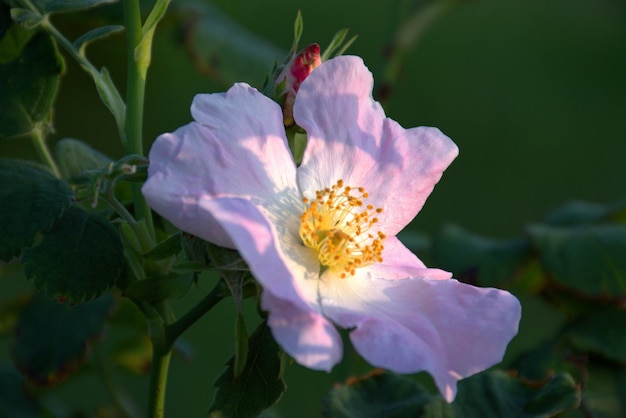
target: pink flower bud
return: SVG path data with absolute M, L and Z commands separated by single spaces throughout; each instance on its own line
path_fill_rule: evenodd
M 280 95 L 285 95 L 283 106 L 284 123 L 286 127 L 294 124 L 293 113 L 293 109 L 296 94 L 301 84 L 314 69 L 321 64 L 320 48 L 318 44 L 313 43 L 302 50 L 288 63 L 275 80 L 275 85 L 285 82 L 285 86 Z

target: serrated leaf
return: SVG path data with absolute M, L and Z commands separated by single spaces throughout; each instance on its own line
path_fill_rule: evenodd
M 133 282 L 124 289 L 124 296 L 137 300 L 142 300 L 152 302 L 156 302 L 181 297 L 188 292 L 194 282 L 195 275 L 191 274 L 180 275 L 174 274 L 168 274 L 170 275 L 153 277 Z
M 238 377 L 234 378 L 234 357 L 229 360 L 227 369 L 218 379 L 216 383 L 217 391 L 213 404 L 209 410 L 209 418 L 225 418 L 235 417 L 239 418 L 258 417 L 262 411 L 277 402 L 286 386 L 282 378 L 282 361 L 279 347 L 274 340 L 266 323 L 262 323 L 255 331 L 249 339 L 249 349 L 245 368 Z
M 69 185 L 55 177 L 49 172 L 39 168 L 33 164 L 16 160 L 0 159 L 0 224 L 0 260 L 8 261 L 19 254 L 23 248 L 29 247 L 33 244 L 36 234 L 50 229 L 61 216 L 63 210 L 71 204 L 74 194 Z
M 76 49 L 83 53 L 88 44 L 97 40 L 103 39 L 113 34 L 118 33 L 124 30 L 124 26 L 120 25 L 108 25 L 91 30 L 82 35 L 73 42 Z
M 44 13 L 74 11 L 86 9 L 98 6 L 117 2 L 119 0 L 33 0 L 33 2 L 42 13 Z
M 502 287 L 502 283 L 512 278 L 528 255 L 528 241 L 521 239 L 515 239 L 505 240 L 486 238 L 467 231 L 457 226 L 447 226 L 435 236 L 432 245 L 432 253 L 435 264 L 453 272 L 456 276 L 467 282 L 484 286 L 491 286 Z
M 22 260 L 27 278 L 33 280 L 37 288 L 44 292 L 51 298 L 67 298 L 74 303 L 79 303 L 99 296 L 113 285 L 120 275 L 124 262 L 122 244 L 115 228 L 105 219 L 93 213 L 89 213 L 77 206 L 72 206 L 64 212 L 62 217 L 51 230 L 43 235 L 41 243 L 23 252 Z
M 25 378 L 12 368 L 5 366 L 0 369 L 0 417 L 39 418 L 45 415 L 43 410 L 35 398 L 25 391 Z
M 532 244 L 540 254 L 542 265 L 554 281 L 584 296 L 596 298 L 607 298 L 621 300 L 626 300 L 626 231 L 626 225 L 593 225 L 577 227 L 561 228 L 539 225 L 535 225 L 528 229 Z
M 352 379 L 345 385 L 335 387 L 326 397 L 324 403 L 324 416 L 334 418 L 358 417 L 363 418 L 385 417 L 394 418 L 464 418 L 468 417 L 497 418 L 507 417 L 526 418 L 548 417 L 570 408 L 576 407 L 580 400 L 580 393 L 571 377 L 566 374 L 559 374 L 543 381 L 533 382 L 520 380 L 501 371 L 494 370 L 475 375 L 459 382 L 457 396 L 453 404 L 448 404 L 439 396 L 431 395 L 420 384 L 408 377 L 396 375 L 389 372 L 377 372 L 360 379 Z
M 191 8 L 182 4 L 174 6 L 185 18 L 185 28 L 183 41 L 189 55 L 199 71 L 220 83 L 227 86 L 244 79 L 251 85 L 261 87 L 263 82 L 264 76 L 273 66 L 277 58 L 284 57 L 286 53 L 265 39 L 250 32 L 215 7 L 206 2 L 201 4 L 196 2 Z
M 101 334 L 106 319 L 113 307 L 114 301 L 110 294 L 85 304 L 73 306 L 67 303 L 56 303 L 38 294 L 22 312 L 16 330 L 16 339 L 12 351 L 12 356 L 17 368 L 30 380 L 40 385 L 50 385 L 62 380 L 79 367 L 85 360 L 90 343 Z
M 71 138 L 65 138 L 56 143 L 55 149 L 55 155 L 58 166 L 64 178 L 70 181 L 76 182 L 85 181 L 88 177 L 85 172 L 87 170 L 92 170 L 104 167 L 113 161 L 109 157 L 92 148 L 87 144 L 79 140 Z
M 12 61 L 0 64 L 0 93 L 0 138 L 29 134 L 37 124 L 48 119 L 58 90 L 59 79 L 64 67 L 63 61 L 50 37 L 43 32 L 39 32 L 31 38 L 24 48 L 20 56 Z

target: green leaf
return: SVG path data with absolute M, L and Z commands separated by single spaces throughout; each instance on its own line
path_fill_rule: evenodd
M 424 408 L 434 397 L 423 387 L 410 378 L 378 370 L 360 379 L 352 378 L 344 385 L 336 385 L 327 395 L 324 399 L 323 408 L 323 416 L 335 418 L 347 418 L 358 417 L 363 418 L 386 417 L 390 418 L 415 417 L 423 417 Z
M 78 51 L 82 54 L 84 54 L 86 47 L 92 42 L 103 39 L 113 34 L 118 33 L 124 30 L 124 26 L 120 25 L 108 25 L 91 30 L 82 35 L 73 42 L 73 44 Z
M 594 223 L 607 215 L 609 209 L 604 205 L 581 201 L 571 201 L 562 206 L 555 209 L 549 213 L 546 219 L 547 223 L 553 226 L 571 226 Z
M 70 205 L 74 195 L 72 190 L 68 184 L 56 178 L 49 172 L 39 168 L 33 164 L 16 160 L 0 159 L 0 224 L 0 260 L 7 261 L 20 254 L 21 250 L 32 245 L 37 233 L 49 230 L 60 217 L 64 209 Z
M 11 367 L 3 366 L 0 370 L 0 417 L 7 417 L 34 418 L 40 418 L 45 415 L 43 410 L 35 398 L 25 390 L 25 378 Z
M 501 287 L 504 282 L 512 279 L 528 255 L 528 244 L 526 240 L 520 239 L 503 240 L 487 238 L 473 234 L 457 226 L 448 226 L 435 236 L 432 245 L 432 253 L 435 264 L 452 271 L 456 276 L 466 282 L 483 286 L 492 286 Z
M 181 238 L 181 234 L 182 233 L 178 232 L 171 235 L 166 239 L 158 244 L 146 254 L 145 253 L 144 257 L 152 260 L 162 260 L 167 258 L 178 254 L 182 249 Z
M 266 73 L 272 68 L 277 58 L 285 56 L 285 52 L 263 38 L 250 32 L 215 7 L 206 2 L 204 3 L 194 3 L 192 7 L 181 4 L 174 4 L 176 10 L 183 14 L 185 27 L 183 42 L 190 57 L 199 71 L 224 85 L 229 86 L 238 81 L 245 80 L 251 85 L 261 87 Z
M 113 308 L 114 302 L 113 297 L 108 295 L 85 304 L 73 306 L 67 303 L 60 304 L 38 295 L 32 301 L 22 312 L 16 330 L 16 340 L 12 350 L 12 356 L 17 368 L 30 380 L 40 385 L 50 385 L 62 380 L 79 367 L 86 359 L 90 344 L 101 334 L 107 317 Z
M 113 285 L 120 275 L 124 263 L 122 244 L 115 228 L 105 219 L 93 213 L 89 213 L 77 206 L 71 206 L 65 212 L 60 220 L 51 230 L 44 234 L 40 244 L 24 251 L 22 259 L 26 276 L 34 281 L 37 288 L 43 291 L 51 298 L 68 298 L 74 303 L 79 303 L 99 296 Z
M 457 396 L 453 404 L 448 404 L 439 396 L 432 395 L 417 382 L 407 377 L 379 371 L 360 379 L 352 379 L 345 385 L 337 386 L 331 390 L 324 401 L 324 416 L 335 418 L 353 417 L 368 418 L 382 417 L 397 418 L 465 418 L 470 417 L 493 418 L 513 417 L 520 418 L 548 417 L 577 406 L 580 400 L 580 393 L 571 377 L 566 374 L 560 374 L 538 382 L 523 381 L 503 372 L 495 370 L 478 374 L 459 382 Z
M 235 378 L 239 377 L 245 369 L 245 367 L 248 355 L 249 343 L 249 339 L 243 315 L 239 309 L 235 323 L 235 350 L 233 370 Z
M 542 265 L 554 281 L 585 297 L 616 299 L 622 301 L 626 300 L 626 231 L 626 226 L 620 225 L 597 225 L 563 228 L 535 225 L 528 229 L 532 244 L 540 254 Z
M 569 374 L 556 374 L 540 381 L 531 381 L 520 379 L 498 370 L 493 370 L 472 376 L 459 382 L 459 391 L 453 405 L 456 417 L 475 417 L 490 418 L 511 417 L 528 418 L 553 416 L 563 411 L 577 407 L 580 402 L 580 389 Z
M 32 29 L 39 25 L 43 19 L 42 15 L 26 9 L 18 8 L 11 8 L 11 18 L 26 29 Z
M 79 140 L 71 138 L 65 138 L 56 143 L 55 149 L 55 155 L 57 163 L 63 177 L 69 181 L 78 182 L 85 182 L 89 177 L 85 172 L 87 170 L 92 170 L 104 167 L 113 161 L 109 157 L 90 147 L 90 146 Z
M 124 132 L 126 105 L 115 85 L 107 69 L 104 66 L 100 71 L 99 76 L 93 74 L 93 78 L 99 97 L 112 114 L 116 122 L 116 125 L 119 132 Z
M 626 364 L 626 325 L 626 310 L 610 307 L 606 307 L 601 309 L 597 309 L 583 316 L 576 322 L 569 326 L 565 332 L 566 338 L 577 350 L 587 353 L 597 353 L 608 359 L 615 361 L 619 363 Z
M 188 274 L 182 275 L 174 274 L 170 274 L 166 276 L 157 276 L 133 282 L 124 289 L 124 296 L 137 300 L 142 300 L 152 302 L 156 302 L 181 297 L 186 294 L 194 283 L 195 274 Z
M 282 378 L 282 355 L 278 346 L 274 340 L 266 323 L 262 323 L 255 331 L 249 339 L 249 350 L 245 367 L 239 377 L 234 377 L 234 357 L 227 363 L 228 368 L 218 379 L 216 383 L 217 391 L 213 404 L 209 411 L 209 418 L 225 418 L 235 417 L 239 418 L 258 417 L 262 411 L 277 402 L 286 386 Z
M 58 89 L 59 79 L 64 67 L 63 61 L 50 37 L 43 32 L 39 32 L 31 38 L 24 48 L 21 55 L 12 61 L 0 64 L 0 119 L 0 138 L 23 135 L 30 133 L 38 123 L 45 121 L 49 119 L 53 103 Z
M 33 0 L 33 2 L 42 13 L 60 12 L 75 11 L 112 3 L 114 3 L 118 0 Z

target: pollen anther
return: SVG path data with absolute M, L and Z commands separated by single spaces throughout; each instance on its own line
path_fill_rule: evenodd
M 363 187 L 356 187 L 344 186 L 343 180 L 338 180 L 332 187 L 317 191 L 314 199 L 302 198 L 306 208 L 300 217 L 300 225 L 299 234 L 304 245 L 315 250 L 321 264 L 337 272 L 340 278 L 344 278 L 355 274 L 356 269 L 382 261 L 383 242 L 386 237 L 384 233 L 379 231 L 375 233 L 370 229 L 380 220 L 374 216 L 383 212 L 383 208 L 376 208 L 370 204 L 364 205 L 363 200 L 370 197 Z

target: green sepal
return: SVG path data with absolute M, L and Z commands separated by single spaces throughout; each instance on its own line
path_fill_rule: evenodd
M 356 379 L 352 378 L 344 385 L 338 385 L 325 397 L 323 415 L 327 417 L 338 418 L 350 417 L 371 418 L 385 417 L 394 418 L 464 418 L 468 417 L 497 418 L 507 417 L 526 418 L 549 417 L 568 409 L 575 408 L 580 403 L 580 390 L 568 374 L 558 374 L 538 382 L 519 379 L 502 371 L 494 370 L 475 375 L 460 381 L 458 385 L 458 393 L 453 403 L 449 404 L 440 395 L 432 395 L 423 387 L 413 379 L 388 372 L 376 371 L 368 376 Z
M 114 298 L 109 294 L 88 303 L 73 306 L 68 303 L 57 303 L 37 294 L 21 314 L 15 331 L 16 339 L 12 351 L 12 356 L 16 366 L 28 379 L 40 385 L 50 385 L 61 381 L 78 368 L 86 359 L 90 344 L 102 333 L 105 322 L 114 305 Z
M 112 159 L 83 142 L 77 139 L 69 138 L 64 138 L 55 144 L 55 155 L 57 163 L 63 177 L 67 180 L 76 183 L 86 182 L 89 178 L 89 174 L 85 171 L 104 167 L 111 163 Z
M 195 282 L 195 275 L 192 273 L 181 275 L 175 274 L 161 275 L 140 280 L 133 282 L 124 289 L 124 296 L 137 300 L 141 300 L 151 302 L 155 302 L 182 297 L 186 294 Z
M 349 30 L 348 28 L 344 28 L 336 33 L 327 47 L 322 54 L 321 57 L 322 62 L 327 60 L 335 56 L 343 54 L 348 48 L 356 39 L 357 37 L 356 35 L 351 38 L 346 42 L 345 40 Z
M 33 131 L 38 124 L 45 123 L 49 120 L 52 107 L 58 88 L 60 76 L 64 69 L 64 63 L 51 37 L 43 32 L 39 32 L 31 38 L 22 51 L 21 55 L 12 61 L 0 64 L 0 93 L 0 139 L 15 136 L 25 135 Z
M 124 30 L 124 26 L 120 25 L 109 25 L 107 26 L 99 27 L 89 31 L 82 35 L 73 42 L 74 47 L 78 50 L 81 55 L 84 55 L 86 47 L 92 42 L 103 39 L 113 34 L 121 32 Z
M 51 230 L 43 234 L 41 242 L 34 247 L 24 250 L 22 260 L 26 277 L 34 282 L 36 287 L 47 294 L 51 298 L 69 299 L 72 303 L 80 303 L 97 297 L 113 286 L 120 275 L 124 264 L 122 244 L 116 230 L 107 220 L 96 214 L 88 212 L 77 206 L 71 206 L 64 213 L 62 217 Z
M 59 219 L 65 209 L 69 207 L 74 197 L 74 193 L 68 184 L 58 179 L 48 171 L 28 162 L 0 158 L 0 223 L 0 260 L 7 261 L 14 257 L 19 255 L 22 249 L 32 246 L 37 234 L 49 230 Z
M 181 238 L 181 234 L 182 233 L 178 232 L 171 235 L 167 238 L 158 244 L 152 249 L 147 253 L 142 256 L 152 260 L 162 260 L 178 254 L 182 249 Z
M 250 337 L 247 360 L 243 370 L 236 378 L 234 371 L 234 357 L 227 362 L 227 369 L 218 379 L 216 383 L 217 391 L 212 405 L 209 410 L 209 418 L 225 418 L 230 417 L 247 418 L 258 417 L 262 411 L 276 403 L 286 388 L 285 382 L 282 378 L 283 370 L 283 354 L 274 340 L 266 323 L 262 323 Z

